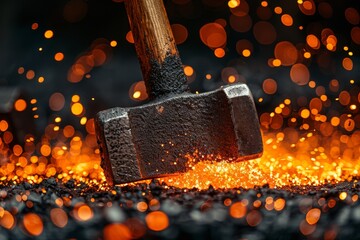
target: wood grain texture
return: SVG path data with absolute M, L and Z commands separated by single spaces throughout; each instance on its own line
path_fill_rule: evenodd
M 134 39 L 136 50 L 140 63 L 148 94 L 151 99 L 162 97 L 175 93 L 179 94 L 189 90 L 186 81 L 186 76 L 184 75 L 181 61 L 167 15 L 164 7 L 163 0 L 127 0 L 125 5 Z

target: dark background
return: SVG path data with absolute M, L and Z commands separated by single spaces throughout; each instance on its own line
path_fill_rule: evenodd
M 79 120 L 70 113 L 71 95 L 79 94 L 86 110 L 85 116 L 92 118 L 97 111 L 116 106 L 133 106 L 140 103 L 130 99 L 129 90 L 132 84 L 142 79 L 141 73 L 133 44 L 128 43 L 125 37 L 129 27 L 123 3 L 106 0 L 75 1 L 85 10 L 77 14 L 78 20 L 70 22 L 64 18 L 64 12 L 69 0 L 46 1 L 42 0 L 1 0 L 0 5 L 0 87 L 9 86 L 18 87 L 26 91 L 28 96 L 38 100 L 36 113 L 40 117 L 35 121 L 40 131 L 49 122 L 52 116 L 61 116 L 64 123 L 78 124 Z M 178 46 L 184 64 L 192 66 L 195 70 L 196 78 L 191 84 L 192 91 L 209 91 L 225 83 L 221 78 L 222 69 L 229 66 L 236 68 L 250 87 L 255 99 L 264 98 L 262 103 L 256 103 L 259 113 L 270 110 L 277 105 L 285 98 L 296 98 L 302 95 L 314 95 L 313 91 L 307 87 L 297 85 L 291 82 L 289 75 L 290 67 L 273 68 L 268 66 L 268 59 L 274 57 L 274 46 L 281 41 L 291 41 L 294 45 L 305 43 L 306 35 L 318 28 L 332 28 L 338 39 L 338 51 L 328 52 L 332 63 L 325 67 L 318 67 L 315 54 L 312 61 L 307 62 L 311 75 L 311 79 L 326 86 L 331 79 L 338 79 L 343 88 L 350 87 L 349 79 L 359 80 L 359 46 L 351 40 L 350 31 L 354 26 L 345 19 L 344 12 L 349 6 L 359 10 L 359 0 L 314 1 L 317 3 L 326 2 L 332 6 L 332 17 L 325 18 L 317 13 L 311 16 L 305 15 L 299 11 L 296 1 L 267 1 L 271 10 L 276 6 L 281 6 L 284 13 L 290 14 L 294 20 L 294 27 L 284 27 L 279 20 L 280 16 L 272 12 L 272 16 L 267 20 L 276 28 L 277 36 L 275 42 L 269 45 L 260 45 L 253 36 L 252 29 L 244 33 L 234 32 L 229 23 L 230 11 L 226 0 L 166 0 L 165 3 L 171 23 L 180 23 L 186 27 L 189 35 L 186 41 Z M 91 77 L 78 83 L 70 83 L 67 79 L 68 71 L 77 58 L 89 50 L 95 39 L 117 40 L 118 45 L 111 49 L 110 58 L 101 66 L 93 68 L 90 73 Z M 220 18 L 225 19 L 228 23 L 225 29 L 227 33 L 226 56 L 220 59 L 215 57 L 212 50 L 200 41 L 199 30 L 203 25 Z M 236 42 L 240 39 L 247 39 L 253 43 L 253 51 L 250 58 L 244 58 L 236 52 Z M 59 112 L 52 111 L 48 106 L 50 96 L 56 92 L 61 92 L 65 97 L 65 107 Z M 341 66 L 342 59 L 348 55 L 342 50 L 342 46 L 348 46 L 353 53 L 354 70 L 345 71 Z M 266 95 L 262 88 L 262 82 L 269 77 L 276 79 L 278 83 L 278 89 L 275 95 Z M 262 19 L 257 14 L 261 1 L 249 0 L 249 14 L 254 24 Z M 33 80 L 27 80 L 24 74 L 18 74 L 18 67 L 24 67 L 25 72 L 30 69 L 34 70 L 36 75 Z M 53 59 L 55 52 L 63 52 L 65 57 L 63 61 L 57 62 Z M 54 30 L 54 38 L 45 39 L 43 33 L 49 29 Z M 41 85 L 37 81 L 38 76 L 42 76 L 46 79 Z M 32 31 L 31 27 L 34 22 L 39 24 L 38 29 Z M 211 80 L 205 80 L 205 75 L 209 73 L 213 75 Z M 299 25 L 305 26 L 303 32 L 298 29 Z M 39 47 L 44 48 L 40 53 Z

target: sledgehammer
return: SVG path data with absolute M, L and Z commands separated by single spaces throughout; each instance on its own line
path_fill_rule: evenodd
M 127 0 L 125 5 L 134 39 L 136 49 L 150 101 L 142 106 L 130 108 L 114 108 L 99 112 L 95 118 L 97 135 L 101 153 L 102 161 L 101 165 L 104 170 L 107 181 L 111 185 L 176 174 L 187 170 L 187 154 L 191 154 L 196 151 L 204 155 L 210 154 L 234 161 L 252 159 L 261 156 L 263 149 L 262 141 L 257 114 L 253 99 L 249 89 L 245 84 L 235 84 L 222 87 L 214 91 L 200 94 L 194 94 L 190 93 L 179 55 L 162 0 Z

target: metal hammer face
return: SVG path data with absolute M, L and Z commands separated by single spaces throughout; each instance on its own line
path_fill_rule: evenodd
M 245 84 L 233 84 L 208 93 L 196 94 L 184 93 L 161 100 L 154 101 L 142 106 L 131 108 L 115 108 L 99 112 L 96 118 L 96 126 L 102 154 L 102 164 L 110 184 L 116 184 L 163 176 L 187 171 L 187 159 L 185 155 L 197 150 L 202 154 L 208 154 L 219 155 L 225 159 L 230 159 L 234 161 L 259 157 L 262 153 L 262 142 L 256 110 L 250 91 Z

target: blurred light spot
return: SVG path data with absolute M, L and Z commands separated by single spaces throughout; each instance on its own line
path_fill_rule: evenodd
M 8 129 L 8 125 L 9 126 L 7 122 L 8 121 L 2 120 L 0 122 L 0 131 L 4 132 Z
M 40 83 L 43 83 L 45 80 L 45 78 L 41 76 L 38 78 L 38 82 Z
M 188 77 L 193 75 L 194 73 L 194 69 L 190 66 L 185 66 L 184 68 L 184 72 L 187 77 L 188 75 Z
M 209 47 L 212 48 L 218 48 L 222 47 L 226 45 L 227 37 L 227 35 L 224 29 L 220 24 L 216 23 L 209 23 L 204 25 L 203 25 L 200 30 L 200 37 L 203 43 Z
M 66 226 L 68 222 L 68 218 L 67 214 L 63 209 L 59 208 L 52 208 L 50 212 L 50 216 L 52 223 L 56 226 L 60 228 L 62 228 Z
M 353 25 L 358 25 L 360 23 L 360 19 L 358 10 L 354 8 L 350 7 L 345 10 L 345 17 L 348 22 Z
M 77 103 L 72 104 L 71 108 L 71 112 L 75 115 L 77 116 L 82 114 L 84 110 L 83 105 L 81 103 L 77 102 Z
M 324 18 L 331 18 L 333 14 L 333 9 L 331 5 L 327 2 L 320 2 L 318 5 L 318 11 L 320 15 Z
M 228 1 L 228 5 L 230 8 L 234 8 L 238 6 L 239 6 L 240 2 L 240 0 L 230 0 Z
M 292 26 L 293 24 L 293 17 L 292 19 L 291 15 L 287 14 L 283 14 L 281 17 L 281 22 L 286 26 Z
M 188 31 L 186 27 L 180 24 L 172 24 L 171 26 L 172 30 L 175 40 L 176 44 L 180 44 L 184 43 L 187 39 L 188 35 Z
M 282 41 L 282 42 L 277 43 L 274 50 L 274 54 L 276 58 L 280 60 L 282 65 L 285 66 L 290 66 L 296 63 L 296 62 L 298 58 L 298 52 L 295 46 L 290 42 L 286 41 Z M 274 62 L 273 61 L 274 66 L 276 66 Z
M 0 217 L 0 226 L 2 226 L 4 228 L 8 229 L 12 229 L 15 225 L 15 219 L 11 213 L 5 210 L 3 213 L 2 217 Z
M 230 25 L 232 28 L 234 30 L 238 32 L 246 32 L 250 30 L 252 26 L 252 20 L 250 16 L 246 14 L 246 15 L 241 16 L 233 15 L 230 16 Z
M 353 61 L 349 58 L 347 57 L 343 59 L 342 64 L 343 68 L 349 71 L 351 71 L 353 68 Z
M 262 85 L 263 91 L 267 94 L 275 94 L 277 90 L 277 83 L 274 79 L 268 78 L 269 79 L 265 79 Z
M 48 39 L 52 38 L 54 34 L 52 30 L 47 30 L 46 32 L 45 30 L 44 37 Z
M 34 22 L 36 23 L 34 23 L 31 25 L 31 29 L 34 30 L 38 29 L 39 26 L 38 23 Z
M 274 12 L 277 14 L 281 14 L 282 12 L 282 8 L 278 6 L 274 8 Z
M 27 104 L 25 100 L 23 99 L 19 99 L 15 101 L 14 106 L 15 110 L 21 112 L 25 110 L 27 106 Z
M 133 238 L 129 229 L 126 225 L 118 223 L 113 223 L 115 224 L 110 224 L 106 226 L 105 227 L 103 231 L 104 231 L 104 240 L 129 240 Z
M 246 219 L 246 220 L 249 226 L 254 227 L 260 224 L 262 220 L 262 216 L 260 212 L 256 210 L 252 210 L 247 214 Z
M 28 80 L 32 80 L 35 76 L 35 72 L 32 70 L 28 70 L 26 74 L 26 77 Z
M 246 214 L 247 210 L 246 205 L 242 202 L 237 202 L 232 205 L 231 206 L 229 212 L 230 210 L 230 215 L 234 218 L 243 218 Z
M 351 37 L 353 42 L 359 45 L 360 45 L 360 27 L 356 27 L 358 26 L 354 27 L 353 27 L 351 31 Z
M 215 48 L 214 55 L 219 58 L 223 58 L 225 56 L 225 52 L 223 48 L 217 48 L 216 50 Z
M 290 73 L 291 80 L 295 83 L 299 85 L 305 85 L 309 82 L 310 78 L 310 73 L 307 67 L 304 65 L 300 63 L 296 63 L 298 64 L 294 64 L 291 68 Z
M 267 45 L 272 44 L 276 39 L 276 35 L 277 37 L 276 31 L 274 27 L 271 23 L 263 21 L 260 21 L 255 24 L 253 29 L 253 33 L 255 37 L 255 38 L 260 44 Z
M 316 7 L 314 1 L 312 0 L 304 0 L 302 4 L 298 4 L 300 10 L 303 14 L 308 15 L 314 15 L 316 11 Z
M 25 215 L 23 219 L 23 223 L 24 227 L 30 235 L 37 236 L 39 236 L 43 231 L 43 222 L 39 216 L 37 214 L 33 213 L 29 213 Z
M 238 16 L 243 16 L 248 15 L 249 10 L 249 6 L 246 0 L 241 0 L 240 3 L 241 4 L 237 4 L 239 5 L 233 8 L 230 8 L 230 12 L 231 11 L 233 15 Z M 219 2 L 221 1 L 216 1 Z
M 59 52 L 55 54 L 54 59 L 57 61 L 62 61 L 64 58 L 64 54 L 61 52 Z
M 148 98 L 148 95 L 146 89 L 145 83 L 144 81 L 140 81 L 135 83 L 130 87 L 129 91 L 129 95 L 132 100 L 141 101 L 142 101 Z
M 309 210 L 307 214 L 306 215 L 306 222 L 311 225 L 312 225 L 316 224 L 319 220 L 321 216 L 321 210 L 317 208 L 312 208 L 314 209 Z
M 64 107 L 65 103 L 65 97 L 60 93 L 55 93 L 51 95 L 49 99 L 49 106 L 52 111 L 59 111 Z
M 126 39 L 128 42 L 133 44 L 134 42 L 134 40 L 133 35 L 131 31 L 129 31 L 126 35 Z
M 236 45 L 236 49 L 237 53 L 246 57 L 245 55 L 249 54 L 248 53 L 247 51 L 249 51 L 250 55 L 249 55 L 250 57 L 252 50 L 253 52 L 253 47 L 252 43 L 248 40 L 244 39 L 237 41 Z
M 311 34 L 306 37 L 306 41 L 309 46 L 314 49 L 319 49 L 320 47 L 320 42 L 319 40 L 315 35 Z
M 169 220 L 166 214 L 160 211 L 155 211 L 150 213 L 144 218 L 149 229 L 153 230 L 154 231 L 161 231 L 165 230 L 168 226 L 169 224 Z
M 116 42 L 118 41 L 112 40 L 110 43 L 111 48 L 112 47 L 116 47 L 118 43 Z
M 242 55 L 245 57 L 249 57 L 251 55 L 251 51 L 249 49 L 245 49 L 242 51 Z

